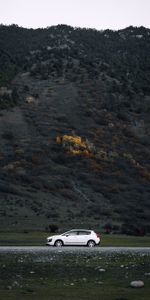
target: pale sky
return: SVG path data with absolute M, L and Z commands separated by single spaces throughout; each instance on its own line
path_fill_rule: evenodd
M 0 0 L 0 24 L 8 25 L 13 24 L 17 24 L 20 26 L 28 28 L 38 28 L 61 24 L 65 24 L 77 27 L 95 28 L 99 30 L 104 29 L 121 29 L 130 26 L 144 26 L 150 29 L 150 0 Z

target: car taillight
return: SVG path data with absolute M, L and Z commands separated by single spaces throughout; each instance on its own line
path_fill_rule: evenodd
M 100 234 L 98 233 L 96 233 L 97 238 L 100 238 Z

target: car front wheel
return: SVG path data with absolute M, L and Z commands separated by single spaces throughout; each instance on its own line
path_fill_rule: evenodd
M 88 241 L 87 246 L 90 247 L 95 247 L 95 242 L 93 240 L 89 240 L 91 241 Z
M 60 240 L 56 240 L 54 245 L 57 247 L 62 247 L 63 246 L 63 242 Z

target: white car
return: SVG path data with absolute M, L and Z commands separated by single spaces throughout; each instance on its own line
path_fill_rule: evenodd
M 91 230 L 77 229 L 73 229 L 62 234 L 58 235 L 51 236 L 47 238 L 47 242 L 46 245 L 51 246 L 61 247 L 64 246 L 84 246 L 93 247 L 100 244 L 100 235 Z

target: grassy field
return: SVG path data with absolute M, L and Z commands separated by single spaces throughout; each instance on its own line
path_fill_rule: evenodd
M 72 299 L 85 300 L 144 300 L 149 300 L 150 290 L 150 258 L 148 254 L 105 254 L 93 252 L 82 252 L 66 253 L 58 249 L 58 251 L 46 254 L 42 253 L 27 253 L 25 254 L 9 253 L 9 255 L 5 253 L 0 253 L 0 299 L 5 300 L 14 300 L 18 299 L 25 300 L 68 300 Z M 138 289 L 129 287 L 132 280 L 144 280 L 144 287 Z
M 46 239 L 46 237 L 50 235 L 49 233 L 43 232 L 30 232 L 26 233 L 18 232 L 0 232 L 0 246 L 4 246 L 15 245 L 13 246 L 22 245 L 26 245 L 41 246 L 45 245 Z M 116 235 L 109 234 L 111 235 L 105 234 L 101 234 L 101 246 L 127 246 L 133 247 L 131 246 L 146 247 L 150 247 L 150 236 L 139 237 L 122 235 Z

